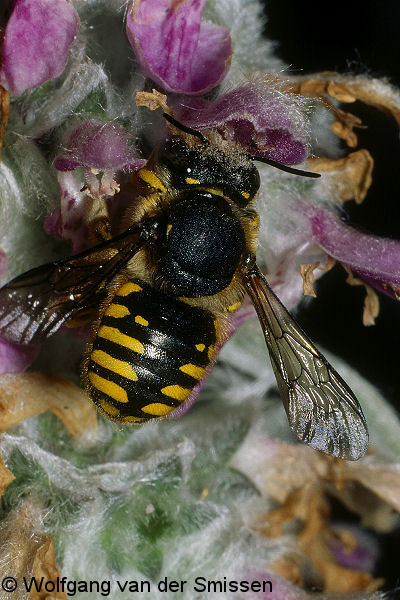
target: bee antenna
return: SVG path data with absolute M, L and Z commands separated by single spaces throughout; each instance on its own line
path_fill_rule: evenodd
M 269 165 L 286 172 L 297 175 L 307 177 L 314 178 L 318 178 L 322 175 L 320 173 L 316 173 L 294 168 L 283 164 L 278 162 L 271 159 L 256 157 L 249 154 L 248 156 L 251 160 L 256 161 L 262 162 Z
M 178 121 L 170 115 L 164 111 L 163 115 L 166 120 L 178 129 L 196 137 L 201 140 L 202 143 L 207 146 L 210 144 L 209 140 L 198 131 L 184 125 Z

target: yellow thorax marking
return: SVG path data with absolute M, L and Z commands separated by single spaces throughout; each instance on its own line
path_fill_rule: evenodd
M 144 326 L 148 326 L 149 324 L 149 322 L 141 316 L 140 315 L 136 315 L 135 318 L 135 322 Z
M 138 177 L 155 189 L 165 192 L 167 189 L 162 182 L 157 176 L 154 172 L 144 167 L 137 172 Z
M 129 315 L 130 313 L 129 309 L 126 307 L 122 305 L 112 303 L 107 309 L 104 314 L 107 316 L 110 316 L 116 318 L 122 318 Z
M 126 296 L 133 292 L 138 292 L 142 291 L 142 287 L 141 287 L 137 284 L 132 282 L 128 282 L 121 286 L 116 293 L 116 295 L 121 296 Z
M 211 194 L 220 196 L 224 198 L 225 198 L 225 196 L 223 190 L 220 188 L 206 187 L 204 186 L 199 189 L 201 190 Z
M 243 301 L 239 301 L 229 306 L 227 310 L 229 311 L 227 312 L 231 312 L 235 311 L 241 306 L 242 302 Z
M 191 184 L 200 184 L 200 181 L 196 179 L 189 177 L 188 177 L 185 179 L 186 183 Z

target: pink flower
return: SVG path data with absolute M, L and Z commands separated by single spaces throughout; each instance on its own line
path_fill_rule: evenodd
M 68 62 L 68 51 L 78 32 L 80 21 L 77 13 L 71 4 L 65 0 L 16 0 L 6 27 L 2 47 L 2 58 L 0 70 L 0 82 L 12 95 L 18 95 L 28 89 L 32 89 L 61 74 Z
M 358 524 L 344 522 L 334 524 L 333 529 L 337 534 L 337 537 L 331 539 L 329 544 L 336 562 L 343 567 L 361 571 L 373 572 L 379 553 L 379 547 L 374 536 L 364 529 Z M 355 542 L 354 546 L 349 547 L 345 544 L 341 535 L 344 532 L 350 532 Z
M 112 123 L 105 123 L 95 120 L 87 120 L 76 126 L 70 133 L 64 145 L 63 153 L 54 160 L 54 167 L 60 171 L 70 171 L 82 166 L 103 171 L 111 169 L 115 171 L 123 169 L 130 171 L 135 171 L 145 162 L 136 156 L 129 144 L 129 135 L 119 126 Z
M 61 239 L 69 241 L 72 246 L 72 255 L 80 252 L 90 247 L 91 243 L 88 229 L 85 218 L 89 205 L 89 199 L 85 193 L 81 190 L 83 182 L 76 174 L 67 172 L 68 173 L 59 173 L 58 177 L 61 193 L 60 207 L 45 217 L 44 227 L 47 233 Z
M 90 238 L 86 220 L 87 214 L 92 201 L 86 192 L 86 187 L 93 196 L 112 197 L 119 188 L 117 183 L 114 179 L 116 172 L 120 170 L 134 171 L 142 167 L 146 161 L 137 157 L 129 142 L 129 136 L 119 125 L 92 120 L 88 120 L 77 125 L 69 134 L 64 145 L 63 153 L 54 160 L 54 167 L 59 171 L 58 179 L 61 190 L 60 206 L 45 218 L 45 228 L 48 233 L 71 242 L 73 255 L 90 247 L 94 241 Z M 79 167 L 83 167 L 83 175 L 78 172 L 73 172 Z M 102 173 L 98 179 L 96 172 Z
M 6 274 L 7 270 L 7 256 L 3 249 L 0 248 L 0 277 L 2 277 Z
M 127 21 L 127 35 L 138 61 L 146 75 L 167 91 L 188 94 L 204 94 L 220 83 L 229 68 L 232 52 L 230 33 L 227 28 L 203 22 L 201 18 L 207 0 L 134 0 L 128 12 Z
M 0 338 L 0 376 L 9 373 L 16 373 L 26 370 L 36 358 L 39 352 L 39 345 L 22 345 L 10 342 Z M 0 247 L 0 277 L 4 276 L 7 270 L 7 255 Z
M 394 298 L 398 298 L 400 291 L 400 242 L 395 240 L 361 232 L 347 225 L 331 212 L 318 207 L 307 207 L 305 210 L 311 224 L 313 238 L 327 253 L 359 275 L 364 280 L 377 289 Z
M 272 83 L 263 81 L 258 83 L 247 83 L 221 96 L 213 102 L 202 99 L 185 99 L 181 106 L 178 102 L 174 108 L 176 117 L 186 125 L 195 129 L 217 128 L 225 138 L 238 143 L 254 157 L 271 159 L 287 165 L 298 164 L 305 160 L 307 153 L 307 133 L 306 122 L 304 114 L 292 97 L 280 93 Z
M 39 353 L 40 345 L 21 345 L 4 340 L 0 338 L 0 375 L 11 373 L 17 373 L 26 370 L 37 357 Z

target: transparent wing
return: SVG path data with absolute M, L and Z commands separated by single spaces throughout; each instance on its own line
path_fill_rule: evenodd
M 19 276 L 0 289 L 0 336 L 14 342 L 25 344 L 38 341 L 55 333 L 67 320 L 83 309 L 92 309 L 98 306 L 107 294 L 107 287 L 110 283 L 142 245 L 139 227 L 132 227 L 122 234 L 71 258 L 37 267 Z
M 259 268 L 255 265 L 243 274 L 247 291 L 255 307 L 263 330 L 280 393 L 286 410 L 290 426 L 298 438 L 314 448 L 334 456 L 351 460 L 356 460 L 365 454 L 368 446 L 368 432 L 366 422 L 360 406 L 352 391 L 319 351 L 315 347 L 273 292 Z

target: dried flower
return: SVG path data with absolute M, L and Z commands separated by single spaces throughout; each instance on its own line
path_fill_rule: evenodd
M 8 516 L 0 526 L 1 537 L 0 560 L 0 565 L 7 565 L 7 573 L 12 573 L 17 584 L 23 582 L 23 578 L 29 583 L 34 576 L 39 582 L 42 577 L 44 583 L 54 583 L 54 591 L 60 578 L 60 572 L 55 558 L 53 538 L 50 534 L 44 531 L 42 517 L 43 507 L 34 499 L 30 498 L 22 501 Z M 62 591 L 55 591 L 52 597 L 56 600 L 65 600 L 66 596 Z M 43 596 L 33 588 L 29 595 L 32 600 L 38 600 Z M 5 583 L 2 588 L 11 592 L 15 596 L 19 595 L 16 587 L 7 590 Z M 11 576 L 7 577 L 3 581 L 7 582 Z M 3 575 L 7 574 L 3 569 Z
M 250 477 L 262 494 L 274 498 L 282 507 L 252 519 L 252 527 L 270 537 L 282 535 L 283 524 L 298 518 L 303 525 L 297 532 L 297 542 L 302 555 L 297 551 L 294 563 L 293 550 L 282 554 L 275 565 L 278 571 L 290 578 L 303 580 L 311 562 L 313 572 L 313 584 L 331 592 L 373 591 L 383 582 L 371 577 L 378 554 L 377 548 L 366 547 L 362 527 L 354 525 L 340 527 L 331 518 L 330 497 L 334 497 L 354 513 L 360 515 L 362 524 L 379 531 L 392 528 L 396 522 L 391 510 L 400 511 L 400 479 L 398 465 L 385 462 L 373 456 L 365 457 L 357 463 L 338 462 L 331 458 L 314 453 L 308 448 L 287 444 L 277 440 L 267 439 L 252 432 L 232 459 L 232 465 Z M 295 562 L 299 568 L 293 570 Z
M 4 431 L 17 423 L 34 415 L 40 414 L 48 410 L 52 412 L 63 422 L 65 427 L 72 436 L 78 436 L 88 429 L 96 428 L 96 415 L 94 407 L 88 402 L 85 393 L 77 386 L 63 377 L 40 373 L 32 371 L 28 373 L 15 375 L 10 373 L 2 376 L 2 394 L 0 404 L 0 431 Z
M 15 478 L 11 471 L 7 469 L 6 465 L 5 465 L 3 460 L 0 455 L 0 499 L 1 497 L 8 486 Z

